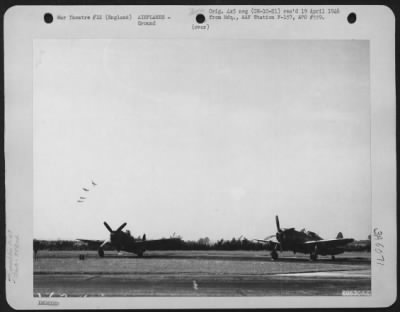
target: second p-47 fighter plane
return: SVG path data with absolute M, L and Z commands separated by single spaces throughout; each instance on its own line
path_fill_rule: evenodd
M 264 240 L 256 239 L 256 241 L 266 243 L 272 249 L 271 254 L 272 259 L 276 260 L 278 257 L 277 251 L 290 251 L 310 254 L 311 260 L 317 260 L 318 255 L 331 255 L 333 260 L 335 255 L 345 252 L 344 251 L 344 247 L 345 245 L 354 241 L 352 238 L 343 238 L 343 234 L 339 232 L 336 239 L 323 239 L 314 232 L 302 230 L 298 231 L 293 228 L 284 229 L 280 228 L 279 219 L 277 215 L 276 218 L 277 233 L 268 237 Z M 271 239 L 276 237 L 276 240 Z
M 135 253 L 137 256 L 142 257 L 144 252 L 147 250 L 168 249 L 172 249 L 181 242 L 181 238 L 166 238 L 154 240 L 146 240 L 146 235 L 144 234 L 142 238 L 135 238 L 131 235 L 129 231 L 122 231 L 127 224 L 128 223 L 123 223 L 117 230 L 113 230 L 105 221 L 104 223 L 105 226 L 110 233 L 110 239 L 104 241 L 98 240 L 78 239 L 78 240 L 86 243 L 98 245 L 98 253 L 100 257 L 104 257 L 104 246 L 108 244 L 119 252 L 124 251 Z

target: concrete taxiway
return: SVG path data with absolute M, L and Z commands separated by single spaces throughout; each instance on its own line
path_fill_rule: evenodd
M 343 291 L 358 291 L 368 294 L 371 289 L 371 280 L 370 259 L 368 253 L 352 254 L 345 254 L 333 261 L 327 258 L 314 262 L 303 256 L 294 257 L 289 254 L 277 261 L 272 261 L 266 252 L 200 252 L 181 251 L 177 252 L 152 252 L 142 259 L 126 254 L 117 257 L 113 254 L 101 259 L 93 253 L 87 253 L 84 261 L 78 259 L 79 253 L 73 253 L 43 254 L 35 262 L 34 287 L 34 296 L 149 296 L 305 296 L 316 295 L 341 296 Z

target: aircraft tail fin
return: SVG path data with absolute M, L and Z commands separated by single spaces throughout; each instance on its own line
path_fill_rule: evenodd
M 343 239 L 343 235 L 342 232 L 339 232 L 337 235 L 336 239 Z

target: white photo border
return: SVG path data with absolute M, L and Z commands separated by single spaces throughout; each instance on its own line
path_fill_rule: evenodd
M 395 18 L 391 10 L 384 6 L 333 6 L 340 9 L 340 13 L 321 21 L 283 22 L 241 21 L 237 23 L 212 23 L 207 31 L 193 31 L 192 26 L 196 14 L 220 7 L 240 8 L 263 7 L 269 8 L 278 6 L 234 6 L 13 6 L 4 15 L 5 112 L 6 251 L 6 293 L 8 302 L 14 309 L 54 309 L 197 308 L 266 308 L 379 307 L 387 307 L 395 302 L 397 294 L 397 249 L 396 200 L 396 112 L 395 85 Z M 124 38 L 179 38 L 218 39 L 223 38 L 244 39 L 307 40 L 368 40 L 370 44 L 371 149 L 372 213 L 372 295 L 360 297 L 351 296 L 335 297 L 314 296 L 304 297 L 247 297 L 188 298 L 183 297 L 75 298 L 51 298 L 49 305 L 40 305 L 41 298 L 33 298 L 33 142 L 32 102 L 33 96 L 33 39 L 68 39 L 72 38 L 91 39 Z M 43 22 L 43 14 L 51 11 L 55 17 L 60 14 L 92 15 L 96 12 L 118 14 L 122 12 L 134 14 L 167 14 L 172 18 L 163 26 L 152 28 L 138 28 L 125 23 L 54 23 L 50 25 Z M 357 14 L 357 22 L 352 24 L 347 23 L 347 15 L 352 12 Z M 327 8 L 327 6 L 294 6 L 300 8 Z M 378 263 L 384 254 L 384 264 Z

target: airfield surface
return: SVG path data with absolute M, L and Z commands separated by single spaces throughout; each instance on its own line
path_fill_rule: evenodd
M 343 290 L 357 290 L 368 294 L 371 289 L 371 267 L 370 254 L 365 252 L 350 252 L 338 255 L 334 261 L 329 257 L 320 256 L 318 261 L 310 261 L 309 256 L 300 254 L 294 255 L 290 252 L 284 252 L 276 262 L 270 258 L 268 251 L 147 251 L 142 259 L 128 253 L 119 254 L 107 250 L 104 258 L 99 258 L 96 251 L 48 251 L 44 250 L 39 252 L 34 264 L 34 296 L 105 296 L 274 296 L 298 296 L 321 295 L 341 296 Z M 79 255 L 85 255 L 85 260 L 79 260 Z

